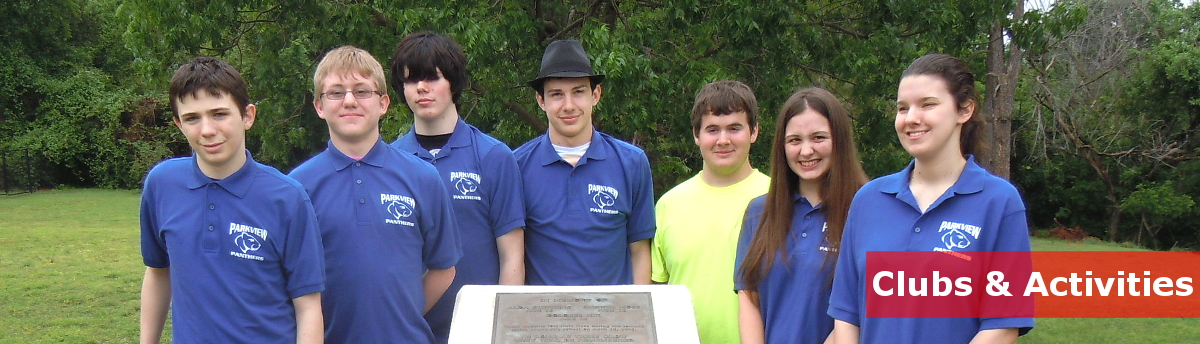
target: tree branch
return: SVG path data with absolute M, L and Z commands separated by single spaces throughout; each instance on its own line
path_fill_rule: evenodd
M 803 26 L 817 26 L 824 27 L 833 31 L 851 36 L 860 39 L 866 39 L 871 38 L 869 34 L 860 33 L 844 27 L 835 23 L 823 21 L 816 22 L 802 22 L 785 24 L 788 26 L 796 27 Z
M 516 102 L 508 100 L 502 100 L 501 104 L 516 114 L 519 119 L 532 127 L 539 132 L 544 132 L 548 129 L 548 125 L 547 121 L 536 115 L 535 115 L 522 105 Z M 477 83 L 471 83 L 470 90 L 479 97 L 482 98 L 489 92 Z
M 584 14 L 564 27 L 554 34 L 544 40 L 547 41 L 552 41 L 557 40 L 564 36 L 568 32 L 581 26 L 589 18 L 595 14 L 595 9 L 603 0 L 593 0 L 588 6 Z

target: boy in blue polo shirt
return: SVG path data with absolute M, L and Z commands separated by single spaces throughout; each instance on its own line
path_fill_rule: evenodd
M 603 75 L 596 75 L 580 42 L 572 40 L 554 41 L 546 48 L 538 77 L 528 83 L 535 91 L 539 107 L 548 115 L 549 127 L 548 132 L 524 144 L 514 152 L 525 186 L 527 283 L 538 285 L 587 285 L 650 284 L 650 240 L 655 234 L 652 178 L 647 157 L 640 148 L 597 131 L 592 124 L 592 109 L 600 101 Z
M 467 81 L 466 57 L 459 45 L 449 37 L 429 32 L 410 34 L 398 44 L 390 66 L 390 81 L 414 115 L 413 129 L 391 145 L 433 164 L 451 196 L 464 255 L 457 266 L 454 282 L 443 296 L 425 316 L 438 343 L 447 343 L 456 295 L 463 285 L 521 285 L 525 279 L 524 250 L 524 210 L 520 176 L 512 152 L 506 145 L 467 123 L 459 117 L 456 106 Z
M 382 343 L 399 342 L 428 343 L 433 341 L 432 332 L 422 316 L 438 300 L 454 278 L 455 266 L 461 255 L 449 198 L 433 167 L 417 158 L 386 145 L 379 134 L 379 120 L 390 104 L 382 67 L 367 51 L 351 46 L 343 46 L 328 52 L 318 65 L 314 74 L 314 108 L 329 127 L 330 140 L 326 149 L 293 170 L 290 175 L 302 184 L 312 198 L 325 248 L 327 287 L 324 300 L 326 336 L 331 343 Z
M 168 309 L 172 309 L 173 343 L 217 342 L 226 343 L 320 343 L 322 339 L 321 292 L 324 288 L 322 248 L 313 209 L 302 186 L 273 168 L 254 161 L 245 147 L 245 133 L 253 124 L 257 109 L 249 102 L 245 84 L 239 73 L 224 61 L 202 56 L 179 68 L 170 81 L 169 94 L 175 124 L 186 137 L 194 153 L 191 157 L 170 159 L 155 166 L 146 177 L 140 208 L 142 257 L 147 268 L 141 292 L 140 329 L 142 343 L 159 343 Z

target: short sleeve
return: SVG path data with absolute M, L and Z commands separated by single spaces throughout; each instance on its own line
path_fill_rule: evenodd
M 666 227 L 663 224 L 664 214 L 667 201 L 661 198 L 655 208 L 656 216 L 656 231 L 651 246 L 651 256 L 652 268 L 651 279 L 655 282 L 665 283 L 669 281 L 670 274 L 665 265 L 663 251 L 663 246 Z
M 316 292 L 324 291 L 324 251 L 314 210 L 308 197 L 299 197 L 288 217 L 290 217 L 285 246 L 283 261 L 287 282 L 287 288 L 290 298 L 295 298 Z M 304 192 L 301 188 L 299 192 Z
M 1003 215 L 1000 221 L 996 240 L 992 251 L 1027 252 L 1031 250 L 1026 212 L 1025 208 L 1015 189 L 1008 189 L 1013 194 L 1005 200 L 1006 204 Z M 1032 330 L 1035 322 L 1033 318 L 981 318 L 979 331 L 994 329 L 1017 328 L 1021 336 Z M 993 262 L 993 264 L 1018 264 L 1027 265 L 1027 269 L 1032 270 L 1032 258 L 1026 261 L 1016 260 L 1018 261 Z M 1033 298 L 1026 298 L 1023 302 L 1034 302 Z M 1005 270 L 1012 271 L 1013 267 L 1009 266 Z M 988 271 L 1002 268 L 991 267 Z M 1027 309 L 1033 309 L 1033 305 L 1029 305 Z
M 839 251 L 829 303 L 828 315 L 835 319 L 849 323 L 856 326 L 860 326 L 861 316 L 860 312 L 862 305 L 859 304 L 864 292 L 861 277 L 856 259 L 858 255 L 856 233 L 861 230 L 857 225 L 856 218 L 863 216 L 861 208 L 854 205 L 861 204 L 857 196 L 850 209 L 844 229 Z
M 739 236 L 736 252 L 734 274 L 734 291 L 746 290 L 747 288 L 742 278 L 741 269 L 750 245 L 761 219 L 761 210 L 755 211 L 754 203 L 760 201 L 764 198 L 760 198 L 751 202 L 743 218 L 743 222 Z
M 630 186 L 633 192 L 631 211 L 627 224 L 627 242 L 631 243 L 653 238 L 655 234 L 655 213 L 653 196 L 654 196 L 652 175 L 647 156 L 639 149 L 632 157 L 633 163 L 630 171 L 625 172 L 630 176 Z
M 525 210 L 524 206 L 523 183 L 516 161 L 511 151 L 501 144 L 497 144 L 487 153 L 482 162 L 486 166 L 482 171 L 489 171 L 495 180 L 487 184 L 494 188 L 488 204 L 490 224 L 495 237 L 499 237 L 517 228 L 525 227 Z
M 428 188 L 424 190 L 424 204 L 417 204 L 422 213 L 419 220 L 422 236 L 424 240 L 422 252 L 423 262 L 427 269 L 441 270 L 448 269 L 457 264 L 462 255 L 461 246 L 450 198 L 444 184 L 436 179 L 436 172 L 433 177 L 423 182 Z M 432 166 L 427 167 L 432 170 Z
M 152 268 L 166 268 L 170 266 L 169 257 L 165 248 L 165 244 L 162 240 L 159 224 L 157 220 L 157 212 L 153 173 L 147 179 L 141 196 L 140 209 L 140 228 L 141 234 L 140 238 L 142 258 L 145 265 Z

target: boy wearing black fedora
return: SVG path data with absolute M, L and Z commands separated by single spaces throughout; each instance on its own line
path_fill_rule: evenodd
M 549 127 L 546 133 L 526 143 L 514 151 L 525 187 L 526 227 L 525 235 L 527 283 L 533 285 L 609 285 L 650 283 L 650 240 L 655 232 L 652 177 L 647 157 L 640 148 L 598 131 L 592 125 L 592 114 L 601 97 L 603 75 L 595 74 L 581 43 L 574 40 L 554 41 L 546 48 L 537 77 L 527 83 L 534 89 L 538 105 L 547 115 Z

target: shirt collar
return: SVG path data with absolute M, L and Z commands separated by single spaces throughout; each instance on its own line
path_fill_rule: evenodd
M 975 160 L 974 156 L 969 154 L 967 157 L 967 162 L 962 173 L 953 185 L 947 190 L 957 194 L 969 194 L 982 191 L 983 187 L 983 181 L 988 172 L 979 165 Z M 909 189 L 911 174 L 915 166 L 915 159 L 908 164 L 906 168 L 899 173 L 899 178 L 883 179 L 880 188 L 881 192 L 892 194 L 897 194 L 905 190 Z
M 471 137 L 470 133 L 471 129 L 469 125 L 460 117 L 456 122 L 455 127 L 443 151 L 448 151 L 445 148 L 455 148 L 471 146 Z M 444 154 L 439 153 L 439 157 Z
M 580 159 L 576 166 L 585 164 L 587 160 L 605 160 L 608 156 L 608 146 L 606 140 L 598 130 L 594 129 L 589 147 L 585 153 Z M 544 166 L 549 165 L 557 161 L 564 161 L 557 153 L 550 142 L 548 134 L 544 134 L 538 138 L 539 142 L 535 150 L 538 157 L 538 161 Z
M 453 148 L 467 147 L 472 145 L 471 127 L 460 117 L 457 121 L 453 130 L 446 144 L 435 158 L 439 158 L 442 158 L 450 155 Z M 415 125 L 408 133 L 404 135 L 395 142 L 398 148 L 422 158 L 430 160 L 434 159 L 435 157 L 421 146 L 416 139 Z
M 206 186 L 212 184 L 218 185 L 230 193 L 239 198 L 245 197 L 252 185 L 255 175 L 254 170 L 256 163 L 253 159 L 249 151 L 245 151 L 247 159 L 241 168 L 229 176 L 220 180 L 215 180 L 206 176 L 199 168 L 197 159 L 193 153 L 192 171 L 193 169 L 192 179 L 188 185 L 189 189 L 198 189 Z
M 383 142 L 381 136 L 368 153 L 360 160 L 355 160 L 344 154 L 334 146 L 331 140 L 327 142 L 327 147 L 326 151 L 333 162 L 329 165 L 333 166 L 336 171 L 340 171 L 348 167 L 353 163 L 360 162 L 373 166 L 380 167 L 384 166 L 386 162 L 386 149 L 390 148 Z
M 799 193 L 795 193 L 791 196 L 793 196 L 793 204 L 796 205 L 803 204 L 808 207 L 810 211 L 823 208 L 824 203 L 819 204 L 815 206 L 812 205 L 810 201 Z

